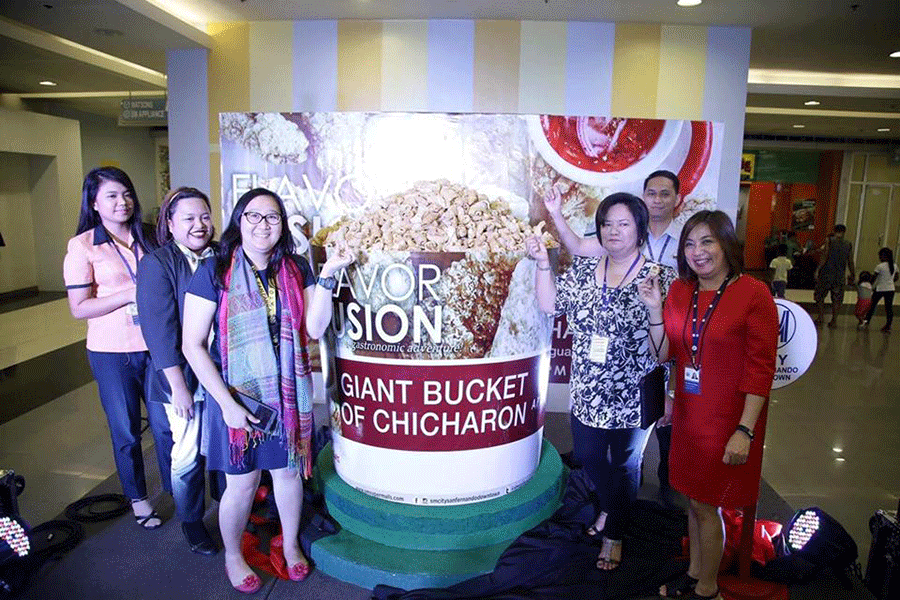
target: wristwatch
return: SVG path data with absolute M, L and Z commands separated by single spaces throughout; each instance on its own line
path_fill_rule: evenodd
M 337 280 L 334 276 L 324 277 L 319 276 L 317 280 L 317 284 L 328 290 L 334 290 L 337 285 Z
M 736 428 L 736 431 L 740 431 L 746 435 L 747 435 L 750 440 L 753 440 L 755 436 L 754 432 L 749 428 L 743 424 L 739 424 Z

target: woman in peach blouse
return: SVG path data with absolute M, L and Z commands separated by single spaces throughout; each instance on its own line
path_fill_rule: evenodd
M 133 184 L 127 174 L 114 166 L 91 169 L 84 180 L 80 216 L 75 238 L 70 238 L 64 264 L 64 275 L 72 316 L 88 321 L 87 352 L 111 434 L 115 463 L 124 494 L 131 499 L 133 512 L 138 524 L 146 529 L 157 529 L 162 523 L 149 501 L 143 463 L 141 439 L 141 398 L 145 399 L 148 417 L 155 441 L 155 447 L 164 489 L 171 493 L 170 470 L 171 434 L 163 405 L 156 402 L 146 402 L 148 385 L 151 380 L 153 368 L 139 325 L 139 316 L 135 302 L 137 265 L 142 256 L 156 247 L 152 231 L 143 227 L 140 206 Z

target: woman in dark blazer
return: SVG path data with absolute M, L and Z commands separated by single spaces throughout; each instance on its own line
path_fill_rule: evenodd
M 169 192 L 161 207 L 157 225 L 157 237 L 162 246 L 140 260 L 137 273 L 137 303 L 143 335 L 156 373 L 149 385 L 152 399 L 164 403 L 173 437 L 171 468 L 172 491 L 177 515 L 192 552 L 208 555 L 216 554 L 217 549 L 203 523 L 205 488 L 204 476 L 205 462 L 200 450 L 202 430 L 203 396 L 196 377 L 181 352 L 181 337 L 185 292 L 193 274 L 202 259 L 213 255 L 213 228 L 209 198 L 202 192 L 194 188 L 182 187 Z

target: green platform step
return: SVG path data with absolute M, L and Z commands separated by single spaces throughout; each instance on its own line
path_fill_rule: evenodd
M 312 545 L 312 558 L 319 570 L 333 577 L 367 588 L 382 583 L 406 589 L 426 587 L 444 587 L 493 570 L 496 561 L 512 540 L 552 515 L 559 505 L 564 483 L 565 470 L 555 448 L 545 439 L 538 470 L 527 483 L 510 494 L 484 502 L 454 506 L 420 506 L 388 502 L 362 493 L 343 482 L 334 470 L 333 453 L 330 445 L 320 453 L 317 463 L 328 510 L 343 528 L 339 534 L 320 539 Z
M 375 543 L 346 531 L 336 535 L 323 538 L 313 544 L 311 556 L 317 570 L 337 579 L 368 589 L 384 584 L 404 589 L 435 588 L 447 587 L 476 576 L 491 572 L 500 556 L 509 545 L 509 540 L 487 547 L 454 551 L 415 551 L 395 548 Z

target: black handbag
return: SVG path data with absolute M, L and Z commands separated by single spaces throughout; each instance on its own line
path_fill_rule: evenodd
M 641 428 L 645 429 L 656 422 L 664 415 L 666 395 L 666 368 L 663 364 L 641 378 L 639 383 L 640 389 L 641 413 Z
M 864 581 L 866 587 L 873 595 L 882 600 L 900 597 L 900 525 L 895 517 L 879 509 L 870 519 L 869 524 L 872 535 L 872 539 Z

